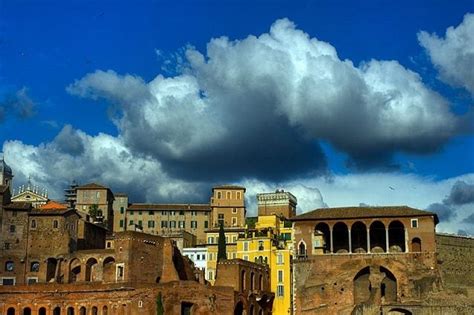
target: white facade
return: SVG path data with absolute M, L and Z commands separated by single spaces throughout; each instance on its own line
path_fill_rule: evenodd
M 184 248 L 181 250 L 183 255 L 186 256 L 191 259 L 194 263 L 195 267 L 200 269 L 203 270 L 207 281 L 207 263 L 208 255 L 207 248 L 205 247 L 195 247 L 193 248 Z

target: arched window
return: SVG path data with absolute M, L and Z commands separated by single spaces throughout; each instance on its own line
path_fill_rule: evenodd
M 397 220 L 396 221 L 392 221 L 389 225 L 389 252 L 405 252 L 405 231 L 404 224 Z
M 57 307 L 55 307 L 53 311 L 53 315 L 61 315 L 61 309 L 58 305 Z
M 53 220 L 53 228 L 57 229 L 59 227 L 59 223 L 58 220 Z
M 371 252 L 376 253 L 381 253 L 386 252 L 386 233 L 385 226 L 383 223 L 379 221 L 374 221 L 370 226 L 370 238 Z
M 346 224 L 342 222 L 339 222 L 334 225 L 333 230 L 333 243 L 334 241 L 333 249 L 334 253 L 348 253 L 349 251 L 349 239 L 348 228 Z
M 40 267 L 40 263 L 36 261 L 35 262 L 31 262 L 30 269 L 31 272 L 39 272 Z
M 92 315 L 98 315 L 98 309 L 95 305 L 93 308 L 92 306 Z
M 351 227 L 351 234 L 352 252 L 355 253 L 366 253 L 367 251 L 367 228 L 365 224 L 359 221 L 354 223 Z
M 412 252 L 421 252 L 422 248 L 421 245 L 421 239 L 416 237 L 417 238 L 413 238 L 411 242 L 411 246 Z
M 241 275 L 241 291 L 245 291 L 246 289 L 246 271 L 244 270 L 242 270 Z
M 86 309 L 83 305 L 80 309 L 80 315 L 86 315 Z
M 254 290 L 255 275 L 254 272 L 251 272 L 250 277 L 250 290 Z
M 13 272 L 14 270 L 14 262 L 12 261 L 6 261 L 5 264 L 5 271 L 9 272 Z
M 29 307 L 25 307 L 27 308 L 24 308 L 22 314 L 25 315 L 31 315 L 31 309 Z
M 300 241 L 300 242 L 298 246 L 298 256 L 302 257 L 306 257 L 307 255 L 306 249 L 306 245 L 304 241 Z
M 45 307 L 41 307 L 38 312 L 38 315 L 46 315 L 46 308 Z
M 34 218 L 31 222 L 31 228 L 34 229 L 37 227 L 36 221 Z
M 7 313 L 7 315 L 15 315 L 15 309 L 13 307 L 9 307 L 11 308 L 8 308 Z
M 321 234 L 323 235 L 324 251 L 325 253 L 330 252 L 331 245 L 330 242 L 330 231 L 329 226 L 325 223 L 318 223 L 315 228 L 315 234 Z
M 108 307 L 107 306 L 103 306 L 102 313 L 102 315 L 108 315 Z
M 68 307 L 67 310 L 67 315 L 74 315 L 75 313 L 74 308 L 72 307 Z

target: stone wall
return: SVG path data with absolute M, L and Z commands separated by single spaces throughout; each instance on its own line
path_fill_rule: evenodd
M 469 287 L 474 290 L 474 238 L 451 235 L 437 234 L 436 238 L 438 253 L 438 261 L 444 283 L 449 288 L 464 288 Z

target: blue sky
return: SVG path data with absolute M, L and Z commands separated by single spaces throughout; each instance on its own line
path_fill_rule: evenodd
M 98 181 L 131 194 L 136 201 L 202 201 L 208 197 L 210 184 L 226 182 L 244 183 L 253 191 L 282 187 L 300 191 L 301 212 L 322 205 L 336 206 L 348 203 L 387 204 L 408 203 L 421 209 L 437 204 L 448 208 L 446 231 L 463 221 L 465 231 L 473 228 L 467 220 L 473 203 L 449 204 L 450 196 L 460 187 L 472 193 L 474 160 L 473 116 L 468 114 L 473 104 L 472 75 L 458 70 L 473 68 L 472 36 L 462 37 L 462 32 L 473 31 L 466 14 L 474 12 L 473 1 L 290 1 L 134 1 L 14 1 L 0 0 L 0 137 L 6 161 L 15 169 L 17 186 L 29 176 L 41 185 L 47 186 L 56 199 L 69 180 Z M 405 186 L 425 185 L 428 196 L 414 200 L 411 191 L 404 191 L 392 198 L 393 189 L 375 193 L 376 181 L 399 181 Z M 316 57 L 301 68 L 300 59 L 320 52 L 320 48 L 336 62 L 330 63 Z M 345 189 L 355 177 L 357 190 Z M 450 26 L 456 31 L 449 39 L 445 33 Z M 198 95 L 183 95 L 194 88 Z M 270 47 L 267 59 L 261 50 Z M 459 180 L 467 186 L 454 186 Z M 155 173 L 150 180 L 144 173 Z M 225 36 L 228 40 L 212 41 Z M 273 42 L 264 38 L 268 33 Z

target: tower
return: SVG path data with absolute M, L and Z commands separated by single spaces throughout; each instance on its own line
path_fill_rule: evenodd
M 0 185 L 4 185 L 9 187 L 10 193 L 12 193 L 12 186 L 13 174 L 12 169 L 8 166 L 4 160 L 4 156 L 3 153 L 0 153 Z
M 245 227 L 245 216 L 246 212 L 245 203 L 245 188 L 240 186 L 232 185 L 221 185 L 213 187 L 212 192 L 211 202 L 210 202 L 212 214 L 212 227 L 218 227 L 222 224 L 225 227 Z
M 257 194 L 258 206 L 258 216 L 271 215 L 276 215 L 283 216 L 288 219 L 296 215 L 296 210 L 297 200 L 295 196 L 289 192 L 285 192 L 284 190 L 277 190 L 273 193 L 263 193 Z

